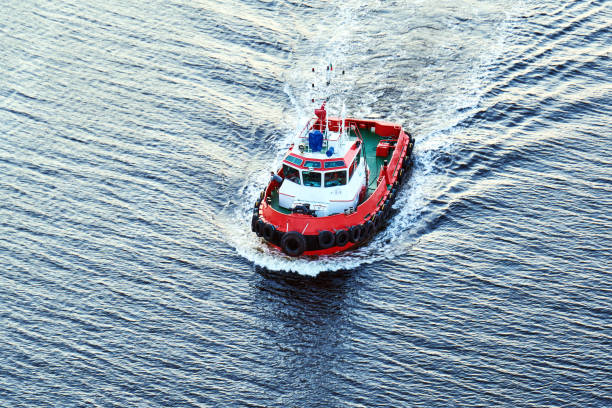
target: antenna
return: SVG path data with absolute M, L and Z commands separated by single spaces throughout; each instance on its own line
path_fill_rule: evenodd
M 311 67 L 311 72 L 313 73 L 313 77 L 310 88 L 311 95 L 310 100 L 313 105 L 321 101 L 325 102 L 329 100 L 331 90 L 327 89 L 324 95 L 320 93 L 324 91 L 324 88 L 320 88 L 317 84 L 322 78 L 317 78 L 317 74 L 321 71 L 315 67 Z M 333 80 L 335 76 L 333 63 L 329 62 L 326 66 L 325 70 L 321 73 L 325 75 L 325 86 L 328 87 L 331 85 Z M 345 70 L 342 70 L 342 75 L 345 75 Z M 318 107 L 314 106 L 315 110 Z

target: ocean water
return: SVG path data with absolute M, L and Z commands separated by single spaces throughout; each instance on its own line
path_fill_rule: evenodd
M 608 1 L 497 0 L 305 1 L 243 0 L 59 1 L 5 0 L 0 16 L 0 407 L 445 407 L 449 406 L 612 407 L 612 242 L 612 62 L 612 4 Z M 311 99 L 328 99 L 331 113 L 398 121 L 416 137 L 413 173 L 396 202 L 391 225 L 366 247 L 343 255 L 306 261 L 288 258 L 269 248 L 250 231 L 250 208 L 296 129 L 312 113 Z M 334 80 L 327 86 L 327 64 L 334 65 Z

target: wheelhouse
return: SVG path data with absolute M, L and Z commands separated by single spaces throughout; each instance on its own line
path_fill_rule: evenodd
M 346 185 L 351 180 L 356 168 L 360 164 L 361 156 L 361 149 L 357 148 L 357 153 L 352 155 L 353 156 L 349 166 L 347 166 L 344 159 L 320 160 L 302 157 L 292 154 L 287 155 L 282 166 L 282 175 L 284 179 L 296 184 L 308 187 L 337 187 Z

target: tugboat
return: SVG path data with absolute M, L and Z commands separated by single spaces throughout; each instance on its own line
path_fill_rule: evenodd
M 348 250 L 369 242 L 379 230 L 383 229 L 391 214 L 391 207 L 401 186 L 407 178 L 412 164 L 411 156 L 415 139 L 399 125 L 379 120 L 328 117 L 324 101 L 291 145 L 278 170 L 273 174 L 269 183 L 255 203 L 251 225 L 252 231 L 276 248 L 293 257 L 328 255 Z

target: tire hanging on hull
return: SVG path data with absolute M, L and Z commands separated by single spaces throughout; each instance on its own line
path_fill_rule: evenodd
M 327 249 L 333 246 L 335 242 L 335 238 L 333 233 L 332 232 L 327 230 L 324 230 L 319 232 L 318 237 L 318 243 L 320 248 L 323 249 Z
M 335 239 L 336 246 L 341 247 L 345 246 L 349 241 L 349 235 L 347 231 L 345 230 L 340 230 L 336 232 Z
M 256 228 L 255 233 L 260 237 L 262 237 L 263 233 L 263 229 L 266 224 L 265 224 L 263 220 L 259 219 L 256 224 Z
M 377 231 L 381 229 L 384 223 L 383 214 L 383 212 L 379 210 L 376 214 L 376 215 L 373 222 L 374 224 L 375 230 Z
M 284 234 L 280 242 L 282 250 L 289 256 L 299 256 L 303 253 L 306 248 L 306 241 L 303 235 L 296 231 L 292 231 Z
M 349 230 L 349 240 L 353 243 L 360 242 L 362 239 L 363 231 L 364 227 L 361 225 L 353 225 Z
M 272 241 L 273 240 L 275 235 L 276 229 L 273 225 L 269 224 L 265 224 L 262 230 L 262 235 L 264 239 L 268 241 Z
M 371 239 L 374 235 L 376 231 L 374 224 L 371 220 L 368 220 L 364 225 L 363 241 Z

